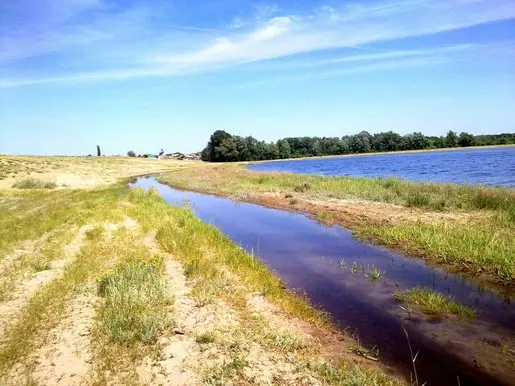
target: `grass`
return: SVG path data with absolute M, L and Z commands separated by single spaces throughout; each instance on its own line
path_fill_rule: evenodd
M 56 187 L 50 181 L 58 180 L 62 181 L 61 186 L 84 187 L 97 186 L 103 184 L 116 183 L 120 178 L 156 172 L 175 170 L 185 167 L 193 167 L 197 163 L 189 161 L 161 160 L 157 161 L 140 158 L 118 157 L 67 157 L 61 156 L 51 157 L 29 156 L 12 156 L 0 155 L 0 189 L 12 187 L 26 189 L 45 188 Z
M 259 173 L 244 169 L 244 165 L 232 164 L 207 164 L 192 170 L 184 170 L 159 176 L 161 182 L 180 188 L 217 194 L 233 198 L 290 210 L 293 205 L 299 210 L 313 214 L 319 222 L 330 225 L 340 224 L 349 228 L 360 238 L 400 250 L 407 254 L 426 258 L 451 270 L 462 272 L 500 291 L 511 291 L 515 286 L 515 245 L 512 240 L 515 229 L 515 190 L 506 188 L 410 182 L 392 178 L 375 178 L 329 177 L 280 173 Z
M 472 319 L 477 316 L 477 312 L 470 308 L 458 303 L 451 297 L 446 296 L 429 288 L 423 288 L 417 287 L 409 290 L 396 292 L 393 296 L 397 301 L 404 303 L 411 307 L 420 308 L 425 314 L 439 316 L 454 315 L 459 317 Z
M 57 187 L 56 183 L 52 181 L 46 181 L 30 178 L 22 180 L 15 182 L 12 186 L 13 188 L 20 189 L 53 189 Z
M 105 301 L 99 313 L 99 322 L 108 340 L 124 344 L 131 344 L 135 342 L 152 342 L 169 324 L 166 307 L 169 301 L 161 275 L 162 269 L 162 260 L 151 257 L 150 261 L 142 261 L 122 264 L 111 274 L 107 274 L 99 278 L 98 285 L 99 294 L 104 297 Z
M 171 253 L 179 258 L 185 269 L 185 274 L 194 283 L 192 294 L 204 304 L 212 303 L 222 293 L 232 293 L 230 276 L 236 276 L 246 288 L 246 292 L 254 292 L 262 294 L 288 312 L 303 319 L 322 326 L 328 321 L 325 315 L 311 307 L 305 300 L 300 298 L 295 294 L 286 290 L 282 281 L 270 272 L 258 258 L 247 253 L 216 228 L 205 223 L 196 217 L 190 208 L 180 208 L 168 206 L 160 197 L 157 192 L 146 193 L 142 190 L 136 189 L 131 192 L 130 201 L 146 212 L 147 216 L 142 216 L 140 212 L 134 214 L 147 230 L 157 229 L 156 238 L 161 248 L 165 251 Z M 152 219 L 161 217 L 162 221 L 158 224 Z
M 498 219 L 486 217 L 482 219 L 472 220 L 465 224 L 453 222 L 441 222 L 427 223 L 421 222 L 413 223 L 395 224 L 379 227 L 372 224 L 366 224 L 356 229 L 357 235 L 365 239 L 376 240 L 393 248 L 398 248 L 416 255 L 425 255 L 444 265 L 452 265 L 453 269 L 480 275 L 486 278 L 493 277 L 492 281 L 507 285 L 514 284 L 515 276 L 515 243 L 513 243 L 513 235 L 515 231 L 515 225 L 503 224 Z
M 304 193 L 311 197 L 347 199 L 359 198 L 374 201 L 441 211 L 458 210 L 499 210 L 510 212 L 515 210 L 515 193 L 513 189 L 462 185 L 411 182 L 390 177 L 383 178 L 327 177 L 312 175 L 303 175 L 284 173 L 259 173 L 246 170 L 243 165 L 227 164 L 218 165 L 206 165 L 193 169 L 185 169 L 173 174 L 159 176 L 160 181 L 171 183 L 175 186 L 197 190 L 207 190 L 228 195 L 246 192 L 263 192 Z
M 196 340 L 197 343 L 202 344 L 208 344 L 212 343 L 216 341 L 216 335 L 211 331 L 209 332 L 207 332 L 197 335 Z
M 91 366 L 92 384 L 103 384 L 114 381 L 123 384 L 138 384 L 137 364 L 160 357 L 158 338 L 172 336 L 174 313 L 164 275 L 164 258 L 174 257 L 184 268 L 191 291 L 187 294 L 197 302 L 196 307 L 210 306 L 222 301 L 238 314 L 239 322 L 234 332 L 229 334 L 215 330 L 192 332 L 197 344 L 210 345 L 222 348 L 226 361 L 199 375 L 216 385 L 245 378 L 244 370 L 253 364 L 248 352 L 256 343 L 281 359 L 290 354 L 300 367 L 303 363 L 315 363 L 320 366 L 330 366 L 313 348 L 288 331 L 276 331 L 247 307 L 248 295 L 263 296 L 287 315 L 298 318 L 324 328 L 332 328 L 327 316 L 313 308 L 305 299 L 286 289 L 284 283 L 272 273 L 254 256 L 245 252 L 215 228 L 200 221 L 189 208 L 170 207 L 155 191 L 129 190 L 123 184 L 85 190 L 64 189 L 52 190 L 0 190 L 0 258 L 10 259 L 18 248 L 30 240 L 11 273 L 0 272 L 1 278 L 7 277 L 10 288 L 26 274 L 53 267 L 52 262 L 70 257 L 56 276 L 24 303 L 5 331 L 0 348 L 0 384 L 14 367 L 22 364 L 28 375 L 35 369 L 37 356 L 31 355 L 50 342 L 51 332 L 64 320 L 68 320 L 70 302 L 80 295 L 91 297 L 95 313 L 91 338 L 92 361 Z M 379 370 L 359 370 L 350 363 L 338 369 L 341 379 L 363 379 L 376 380 L 380 386 L 396 383 Z M 148 247 L 145 242 L 150 233 L 155 234 L 157 252 Z M 129 229 L 122 226 L 126 216 L 136 221 L 138 227 Z M 81 241 L 75 237 L 83 226 L 88 226 Z M 75 245 L 78 252 L 73 256 L 67 256 L 70 245 Z

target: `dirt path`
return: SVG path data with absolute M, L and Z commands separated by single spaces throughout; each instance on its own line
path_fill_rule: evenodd
M 68 305 L 68 311 L 57 327 L 50 331 L 45 345 L 33 353 L 25 360 L 25 364 L 19 364 L 14 367 L 9 378 L 10 385 L 18 385 L 29 380 L 38 385 L 76 385 L 83 384 L 88 376 L 91 360 L 90 340 L 95 311 L 95 305 L 98 299 L 95 295 L 96 286 L 89 286 L 84 292 L 72 299 Z
M 86 233 L 91 227 L 89 224 L 80 228 L 72 240 L 64 247 L 62 259 L 52 261 L 49 269 L 34 274 L 32 278 L 27 281 L 22 281 L 17 284 L 15 289 L 10 296 L 10 300 L 0 303 L 0 345 L 2 342 L 6 328 L 16 321 L 16 316 L 24 307 L 38 290 L 60 275 L 61 275 L 67 263 L 73 260 L 79 251 L 84 239 Z M 23 253 L 27 252 L 23 249 Z

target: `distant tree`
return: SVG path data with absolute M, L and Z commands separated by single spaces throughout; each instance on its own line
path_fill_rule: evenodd
M 101 154 L 101 150 L 99 145 L 97 145 L 97 156 L 99 156 L 100 158 Z
M 351 152 L 358 153 L 365 153 L 371 151 L 371 143 L 372 137 L 367 131 L 363 131 L 358 134 L 349 137 L 349 147 Z
M 402 144 L 403 142 L 402 149 L 405 150 L 418 150 L 425 149 L 429 148 L 431 143 L 429 139 L 420 132 L 416 132 L 414 133 L 405 135 L 402 139 Z
M 131 150 L 127 152 L 127 156 L 132 157 L 136 157 L 136 153 L 133 151 Z
M 284 159 L 291 158 L 291 149 L 289 143 L 286 139 L 282 139 L 282 140 L 277 141 L 277 145 L 279 153 L 279 158 Z
M 474 145 L 475 143 L 475 141 L 474 136 L 468 133 L 464 132 L 462 132 L 459 137 L 458 140 L 458 142 L 459 146 L 464 147 L 469 147 Z
M 446 136 L 425 136 L 419 131 L 402 136 L 392 131 L 385 132 L 372 135 L 365 131 L 359 133 L 355 135 L 331 138 L 327 137 L 291 137 L 280 139 L 274 143 L 267 143 L 256 139 L 250 136 L 244 137 L 234 135 L 218 130 L 213 133 L 206 147 L 201 154 L 201 159 L 205 161 L 218 162 L 265 160 L 328 155 L 336 155 L 350 153 L 364 153 L 372 151 L 383 152 L 383 151 L 410 150 L 464 146 L 477 146 L 515 143 L 515 134 L 509 133 L 476 136 L 463 132 L 458 136 L 454 131 L 449 131 Z
M 458 138 L 457 134 L 453 131 L 449 131 L 446 136 L 446 146 L 449 147 L 457 147 L 458 145 Z

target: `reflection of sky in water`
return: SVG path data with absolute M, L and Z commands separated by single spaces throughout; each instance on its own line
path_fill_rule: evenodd
M 483 149 L 473 149 L 437 152 L 429 152 L 398 154 L 370 155 L 365 156 L 313 159 L 292 161 L 268 162 L 250 165 L 249 168 L 259 171 L 285 171 L 302 174 L 316 174 L 330 176 L 385 177 L 393 176 L 403 179 L 420 181 L 480 184 L 491 185 L 501 185 L 515 188 L 515 147 L 510 147 Z
M 340 227 L 326 227 L 303 215 L 267 208 L 252 204 L 236 202 L 219 197 L 177 190 L 157 183 L 153 178 L 139 178 L 137 185 L 147 189 L 151 186 L 159 190 L 163 198 L 172 205 L 182 205 L 186 202 L 202 220 L 217 227 L 235 242 L 256 255 L 272 270 L 276 272 L 289 286 L 307 294 L 312 303 L 331 313 L 332 317 L 344 327 L 350 326 L 351 330 L 358 329 L 363 344 L 380 346 L 384 356 L 403 365 L 406 358 L 398 352 L 398 344 L 404 340 L 398 315 L 399 307 L 392 298 L 394 290 L 411 288 L 418 285 L 428 286 L 445 293 L 451 294 L 462 302 L 480 310 L 480 317 L 489 325 L 495 324 L 514 329 L 515 307 L 500 300 L 491 291 L 481 291 L 473 284 L 452 275 L 447 275 L 440 270 L 427 268 L 422 260 L 406 258 L 386 250 L 362 243 L 353 238 L 350 232 Z M 360 265 L 374 266 L 386 272 L 386 276 L 373 283 L 364 277 L 360 267 L 356 275 L 350 272 L 353 261 Z M 441 353 L 435 352 L 433 360 L 428 352 L 420 366 L 426 368 L 426 375 L 441 367 Z M 342 258 L 345 262 L 346 270 L 341 269 L 339 263 Z M 414 335 L 412 344 L 417 344 L 417 339 Z

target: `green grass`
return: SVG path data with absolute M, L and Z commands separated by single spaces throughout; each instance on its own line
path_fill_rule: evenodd
M 493 281 L 508 285 L 513 285 L 515 278 L 515 244 L 512 239 L 515 232 L 515 225 L 505 224 L 494 218 L 485 218 L 481 220 L 472 220 L 465 224 L 448 221 L 444 221 L 428 223 L 421 222 L 415 223 L 393 224 L 378 226 L 371 224 L 366 224 L 355 229 L 357 236 L 379 242 L 394 248 L 398 248 L 412 254 L 428 257 L 439 263 L 452 267 L 453 270 L 467 272 L 476 275 L 483 274 L 484 277 L 494 277 Z
M 12 186 L 13 188 L 20 189 L 53 189 L 57 187 L 56 183 L 52 181 L 46 181 L 30 178 L 22 180 L 15 182 Z
M 425 183 L 406 181 L 391 177 L 382 178 L 329 177 L 309 175 L 301 175 L 285 173 L 257 173 L 244 169 L 244 165 L 222 165 L 213 166 L 209 165 L 205 167 L 204 172 L 200 169 L 190 170 L 186 169 L 175 173 L 160 175 L 158 180 L 183 188 L 198 190 L 211 191 L 228 195 L 249 192 L 264 192 L 301 193 L 307 197 L 348 199 L 357 198 L 414 207 L 419 207 L 438 211 L 461 210 L 480 210 L 484 209 L 509 212 L 515 212 L 515 193 L 513 189 L 464 185 Z
M 429 288 L 423 288 L 417 287 L 410 290 L 396 292 L 393 296 L 398 301 L 406 304 L 411 307 L 420 308 L 425 314 L 439 316 L 454 315 L 465 318 L 475 318 L 478 313 L 474 310 L 458 303 L 451 297 L 446 296 Z
M 150 261 L 145 261 L 126 263 L 121 264 L 112 274 L 107 274 L 101 277 L 98 282 L 99 294 L 105 298 L 105 302 L 99 313 L 100 324 L 108 340 L 130 345 L 135 342 L 153 342 L 157 337 L 170 322 L 167 318 L 166 306 L 169 302 L 161 276 L 162 264 L 161 259 L 150 259 Z
M 205 223 L 196 217 L 191 209 L 171 207 L 155 192 L 146 193 L 142 190 L 136 189 L 131 192 L 129 199 L 140 209 L 133 214 L 148 230 L 157 229 L 156 238 L 162 249 L 178 257 L 183 265 L 187 276 L 194 283 L 192 295 L 200 299 L 203 305 L 216 299 L 221 294 L 232 294 L 238 291 L 230 291 L 235 285 L 227 275 L 228 271 L 237 278 L 246 288 L 246 293 L 253 292 L 262 294 L 287 312 L 316 324 L 324 324 L 328 322 L 325 315 L 311 307 L 306 300 L 287 290 L 281 280 L 271 273 L 258 258 L 247 253 L 216 228 Z M 160 222 L 156 224 L 155 218 L 161 218 Z M 142 216 L 142 210 L 147 214 Z
M 196 340 L 197 343 L 202 344 L 207 344 L 212 343 L 216 341 L 216 335 L 212 332 L 207 332 L 197 335 Z
M 330 225 L 338 223 L 348 227 L 360 238 L 400 250 L 404 253 L 427 258 L 452 270 L 463 272 L 473 278 L 478 278 L 491 287 L 502 291 L 515 286 L 515 244 L 512 239 L 515 232 L 515 189 L 463 185 L 423 183 L 405 181 L 394 178 L 375 178 L 329 177 L 280 173 L 257 173 L 244 169 L 244 165 L 221 164 L 217 165 L 206 165 L 193 171 L 185 170 L 158 176 L 160 181 L 175 187 L 223 195 L 235 199 L 261 203 L 273 194 L 277 197 L 287 197 L 283 203 L 285 208 L 308 201 L 310 205 L 301 208 L 313 214 L 319 222 Z M 336 209 L 328 212 L 323 203 L 336 199 L 348 199 L 344 207 L 352 208 L 355 199 L 399 205 L 406 207 L 388 206 L 373 207 L 370 215 L 361 216 Z M 431 212 L 427 219 L 421 211 Z
M 311 363 L 301 364 L 301 368 L 306 368 L 315 372 L 326 385 L 343 386 L 381 385 L 389 383 L 389 380 L 382 374 L 363 370 L 356 366 L 351 366 L 345 363 L 341 363 L 336 365 L 325 362 L 326 363 Z

